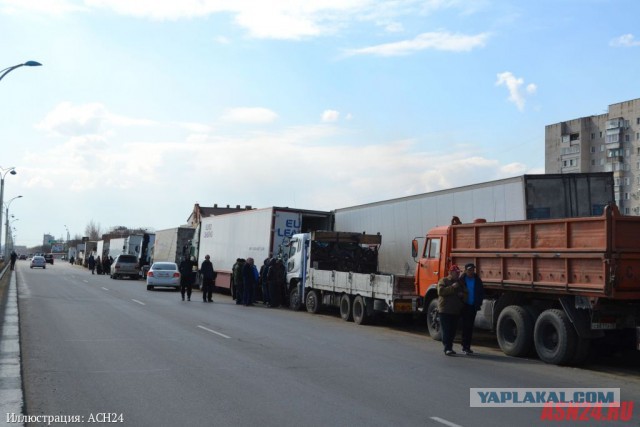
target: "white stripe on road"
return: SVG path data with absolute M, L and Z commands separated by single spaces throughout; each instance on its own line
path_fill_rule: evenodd
M 216 331 L 210 329 L 200 325 L 197 325 L 197 327 L 212 333 L 220 336 L 227 339 L 230 339 L 231 337 Z
M 462 427 L 462 426 L 438 417 L 429 417 L 433 420 L 449 427 Z
M 107 291 L 110 290 L 104 287 L 102 287 L 103 290 Z
M 89 283 L 88 280 L 83 280 L 84 283 Z
M 146 304 L 138 300 L 134 299 L 131 300 L 139 304 L 145 306 L 143 305 L 147 305 Z

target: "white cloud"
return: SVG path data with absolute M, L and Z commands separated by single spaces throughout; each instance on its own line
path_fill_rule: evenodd
M 79 6 L 76 1 L 68 0 L 2 0 L 0 3 L 0 11 L 9 14 L 15 14 L 31 12 L 57 16 L 69 13 L 84 11 L 87 9 L 83 6 Z
M 610 46 L 619 47 L 636 47 L 640 46 L 640 40 L 635 40 L 634 35 L 629 33 L 618 37 L 610 41 Z
M 45 117 L 36 127 L 53 135 L 64 136 L 68 136 L 94 134 L 100 134 L 106 131 L 106 125 L 126 127 L 127 126 L 149 126 L 154 124 L 154 122 L 146 119 L 138 119 L 130 118 L 113 114 L 107 111 L 103 104 L 97 103 L 91 103 L 80 105 L 74 105 L 69 102 L 64 102 L 59 104 L 49 113 Z
M 233 108 L 226 111 L 220 119 L 226 122 L 243 123 L 250 123 L 261 124 L 274 122 L 279 117 L 276 113 L 269 109 L 257 107 L 242 107 L 240 108 Z
M 340 113 L 338 111 L 334 110 L 325 110 L 322 114 L 321 118 L 322 122 L 334 122 L 338 120 L 339 118 Z
M 229 44 L 231 43 L 230 39 L 224 36 L 218 36 L 214 38 L 214 41 L 219 44 L 225 44 L 223 45 Z
M 256 38 L 297 40 L 334 34 L 356 22 L 369 22 L 383 28 L 388 32 L 398 32 L 403 30 L 402 18 L 428 14 L 447 8 L 456 8 L 465 13 L 472 13 L 484 0 L 475 0 L 471 2 L 460 0 L 398 0 L 390 2 L 382 2 L 374 0 L 247 0 L 224 1 L 220 0 L 71 0 L 0 0 L 0 8 L 7 13 L 21 11 L 43 13 L 49 15 L 101 9 L 128 16 L 161 21 L 202 18 L 216 14 L 227 14 L 240 27 L 247 31 L 250 36 Z M 229 39 L 223 38 L 214 39 L 219 43 L 227 43 Z
M 428 49 L 457 52 L 466 52 L 480 47 L 484 47 L 489 36 L 486 32 L 474 35 L 455 34 L 444 31 L 423 33 L 410 40 L 406 40 L 349 50 L 345 51 L 347 56 L 360 55 L 391 56 L 397 56 L 408 55 L 420 51 Z
M 524 78 L 517 78 L 509 71 L 497 74 L 497 80 L 495 84 L 498 86 L 506 86 L 509 92 L 508 100 L 516 105 L 517 109 L 523 112 L 526 103 L 525 94 L 522 90 L 522 86 L 524 83 Z M 530 83 L 525 88 L 525 92 L 530 95 L 535 93 L 537 89 L 537 85 Z

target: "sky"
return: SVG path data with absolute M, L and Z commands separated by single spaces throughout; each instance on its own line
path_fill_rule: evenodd
M 5 175 L 4 202 L 21 194 L 9 206 L 16 245 L 42 245 L 43 234 L 81 236 L 91 220 L 105 231 L 114 226 L 160 230 L 184 225 L 194 206 L 279 206 L 316 210 L 329 210 L 531 173 L 544 173 L 544 126 L 566 120 L 604 113 L 611 104 L 640 97 L 637 78 L 640 65 L 639 1 L 635 0 L 541 0 L 537 1 L 481 0 L 175 0 L 0 0 L 0 70 L 31 60 L 43 63 L 42 67 L 18 67 L 0 81 L 0 167 Z M 5 173 L 15 166 L 16 176 Z

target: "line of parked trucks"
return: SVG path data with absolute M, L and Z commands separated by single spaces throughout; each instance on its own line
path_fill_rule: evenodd
M 337 307 L 343 319 L 366 325 L 382 314 L 409 315 L 426 321 L 430 336 L 440 340 L 436 285 L 452 264 L 463 265 L 472 261 L 485 284 L 486 298 L 476 320 L 476 327 L 495 331 L 500 348 L 508 355 L 525 356 L 535 352 L 545 362 L 555 364 L 579 364 L 587 358 L 593 342 L 608 346 L 639 346 L 640 332 L 640 217 L 621 215 L 613 203 L 613 178 L 611 174 L 528 175 L 326 212 L 277 207 L 257 209 L 203 218 L 198 228 L 181 227 L 156 232 L 152 260 L 179 262 L 182 257 L 193 257 L 200 264 L 208 253 L 218 273 L 216 287 L 230 288 L 232 267 L 237 258 L 253 257 L 258 264 L 268 257 L 281 257 L 287 266 L 286 303 L 293 309 L 317 313 L 325 306 Z

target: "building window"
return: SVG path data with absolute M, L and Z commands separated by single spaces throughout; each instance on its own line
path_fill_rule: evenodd
M 591 138 L 592 140 L 595 139 L 595 133 L 591 133 Z
M 625 185 L 628 186 L 630 185 L 630 179 L 629 177 L 625 177 L 624 180 Z
M 594 166 L 595 166 L 595 159 L 592 159 L 591 161 L 591 165 Z
M 640 126 L 640 116 L 638 119 L 637 117 L 636 124 L 639 124 Z
M 625 156 L 628 157 L 630 156 L 630 149 L 626 149 L 625 152 Z
M 605 163 L 605 160 L 606 159 L 602 158 L 600 160 L 600 164 L 602 167 Z M 640 168 L 640 161 L 639 163 L 639 170 Z
M 625 142 L 629 142 L 630 140 L 630 135 L 626 134 L 628 135 L 625 135 Z
M 616 179 L 615 177 L 614 184 L 615 186 L 619 186 L 620 184 L 620 179 L 618 176 Z
M 595 153 L 596 152 L 596 148 L 592 146 L 590 149 L 591 154 L 592 153 Z
M 640 132 L 639 132 L 637 133 L 636 134 L 636 140 L 640 140 Z
M 580 134 L 578 133 L 573 133 L 571 134 L 570 135 L 570 141 L 576 141 L 580 139 Z
M 629 200 L 629 194 L 630 193 L 626 192 L 624 194 L 624 200 Z
M 599 138 L 602 138 L 602 131 L 600 131 L 599 134 Z
M 604 145 L 600 145 L 600 152 L 604 152 L 605 148 L 605 146 Z M 638 149 L 639 155 L 640 153 L 640 146 Z
M 625 213 L 625 215 L 629 215 L 630 213 L 630 211 L 628 207 L 624 209 Z

